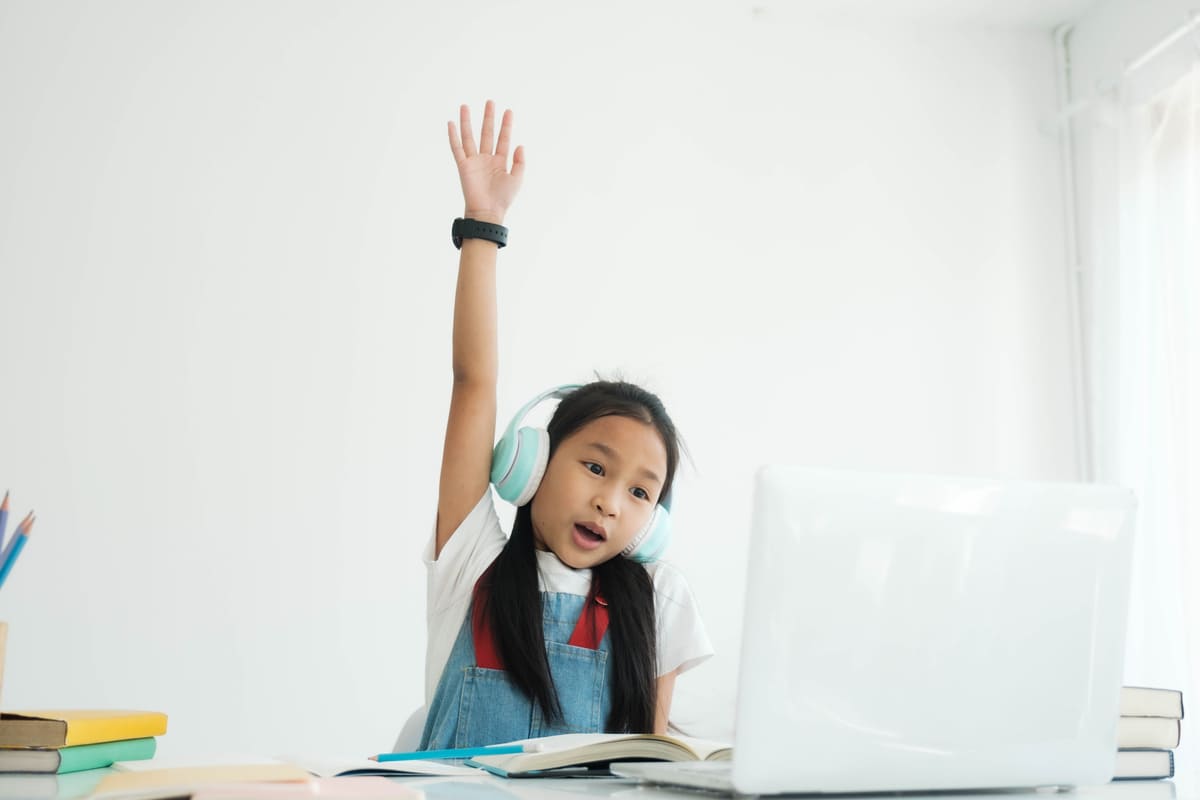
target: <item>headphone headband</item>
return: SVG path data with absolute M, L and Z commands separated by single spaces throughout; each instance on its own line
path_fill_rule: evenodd
M 505 431 L 504 438 L 511 438 L 530 411 L 541 402 L 553 396 L 560 400 L 575 390 L 582 387 L 578 384 L 563 384 L 544 391 L 522 406 L 514 416 Z

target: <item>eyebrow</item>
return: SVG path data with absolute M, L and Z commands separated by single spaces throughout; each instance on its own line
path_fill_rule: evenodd
M 599 451 L 609 458 L 615 460 L 620 460 L 619 456 L 615 450 L 604 443 L 598 442 L 593 442 L 586 445 Z M 649 469 L 644 467 L 640 470 L 640 474 L 649 479 L 660 484 L 663 482 L 656 473 Z

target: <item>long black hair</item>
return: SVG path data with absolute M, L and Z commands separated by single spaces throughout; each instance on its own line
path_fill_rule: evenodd
M 544 718 L 560 721 L 563 716 L 546 657 L 530 502 L 516 510 L 511 537 L 484 577 L 488 598 L 485 616 L 492 629 L 500 656 L 512 682 L 527 696 L 540 705 Z M 653 584 L 644 565 L 618 555 L 592 569 L 595 586 L 608 602 L 612 677 L 611 710 L 604 729 L 610 732 L 652 732 L 656 706 L 656 627 Z M 679 459 L 680 446 L 676 430 L 658 397 L 634 384 L 622 381 L 595 381 L 577 389 L 561 400 L 547 426 L 551 457 L 561 441 L 591 421 L 606 416 L 623 416 L 654 425 L 664 442 L 668 462 L 661 495 L 669 493 Z

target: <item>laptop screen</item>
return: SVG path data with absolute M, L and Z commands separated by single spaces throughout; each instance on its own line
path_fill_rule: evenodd
M 768 466 L 757 474 L 735 729 L 734 784 L 743 792 L 952 789 L 1106 782 L 1113 775 L 1134 505 L 1130 491 L 1110 487 Z

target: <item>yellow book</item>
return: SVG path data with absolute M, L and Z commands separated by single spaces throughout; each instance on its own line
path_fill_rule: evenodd
M 0 713 L 0 747 L 45 747 L 54 748 L 159 736 L 167 732 L 167 717 L 164 713 L 133 710 L 85 709 L 81 710 L 24 710 Z

